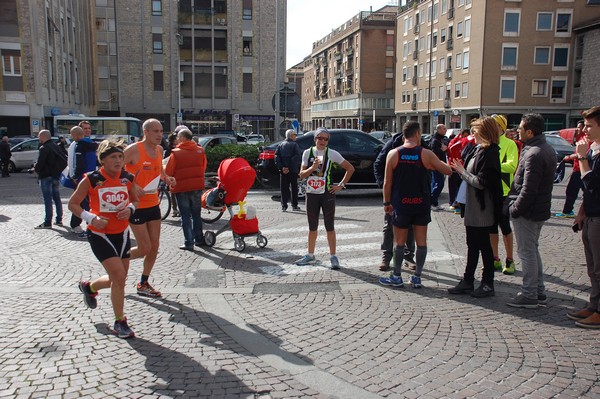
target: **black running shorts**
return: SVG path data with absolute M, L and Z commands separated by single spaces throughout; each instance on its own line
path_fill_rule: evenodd
M 161 213 L 158 205 L 153 207 L 147 208 L 137 209 L 131 216 L 129 220 L 131 224 L 140 225 L 144 224 L 150 221 L 161 220 Z
M 129 229 L 126 229 L 123 233 L 115 234 L 107 234 L 95 232 L 88 229 L 87 232 L 88 241 L 94 254 L 101 263 L 105 260 L 113 257 L 117 257 L 122 259 L 126 259 L 130 258 L 130 251 L 131 245 L 129 233 Z
M 399 214 L 394 211 L 392 215 L 392 222 L 394 226 L 403 229 L 407 229 L 413 225 L 424 226 L 428 225 L 431 221 L 431 214 L 430 212 L 415 214 Z
M 328 231 L 334 231 L 335 205 L 335 195 L 327 191 L 323 194 L 306 194 L 306 211 L 310 231 L 316 231 L 318 228 L 320 212 L 322 208 L 325 230 Z

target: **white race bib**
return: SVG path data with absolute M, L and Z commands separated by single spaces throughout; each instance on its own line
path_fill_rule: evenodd
M 315 194 L 321 194 L 325 193 L 326 185 L 326 181 L 325 177 L 311 176 L 310 175 L 307 179 L 306 188 L 306 193 Z
M 129 202 L 129 195 L 127 187 L 116 187 L 98 188 L 98 194 L 99 200 L 100 212 L 112 213 L 121 211 L 126 207 Z

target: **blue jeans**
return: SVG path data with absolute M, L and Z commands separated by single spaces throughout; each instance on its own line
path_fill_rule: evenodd
M 187 192 L 175 193 L 181 218 L 181 223 L 184 236 L 184 245 L 188 246 L 192 246 L 196 243 L 200 243 L 204 242 L 201 215 L 201 190 Z
M 518 218 L 510 218 L 513 224 L 513 228 L 517 244 L 517 252 L 521 262 L 523 274 L 523 283 L 521 292 L 524 297 L 531 299 L 537 299 L 538 295 L 545 293 L 543 269 L 543 265 L 539 251 L 539 238 L 544 221 L 533 221 L 520 217 Z
M 56 208 L 56 222 L 62 222 L 63 214 L 63 210 L 59 190 L 59 179 L 52 177 L 46 177 L 39 180 L 45 207 L 45 214 L 44 225 L 51 225 L 52 223 L 53 212 L 52 203 L 53 201 Z
M 438 199 L 444 187 L 445 181 L 445 175 L 441 173 L 436 171 L 432 171 L 431 192 L 431 206 L 439 206 Z

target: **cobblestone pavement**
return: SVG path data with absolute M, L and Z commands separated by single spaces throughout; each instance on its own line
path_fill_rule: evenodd
M 421 289 L 393 289 L 378 285 L 382 215 L 381 196 L 373 190 L 345 191 L 339 194 L 336 223 L 341 271 L 330 271 L 323 229 L 316 246 L 320 265 L 304 267 L 292 265 L 306 250 L 307 223 L 303 212 L 282 213 L 272 191 L 251 191 L 246 202 L 256 207 L 262 233 L 269 239 L 266 248 L 258 248 L 254 237 L 245 237 L 246 250 L 235 252 L 230 230 L 218 235 L 215 247 L 189 252 L 177 249 L 183 241 L 178 219 L 168 218 L 163 225 L 160 252 L 151 281 L 164 294 L 163 300 L 138 297 L 133 287 L 141 272 L 141 261 L 132 261 L 127 289 L 126 312 L 137 338 L 123 341 L 107 332 L 113 318 L 108 292 L 101 292 L 97 310 L 86 309 L 75 283 L 82 277 L 98 276 L 102 271 L 85 240 L 76 239 L 64 228 L 32 230 L 42 219 L 41 195 L 32 175 L 18 174 L 0 181 L 0 235 L 2 242 L 0 274 L 0 398 L 83 398 L 386 398 L 600 397 L 600 332 L 576 328 L 564 313 L 584 306 L 589 290 L 580 235 L 571 232 L 570 221 L 553 218 L 543 227 L 540 247 L 546 270 L 549 304 L 536 310 L 508 308 L 505 303 L 518 291 L 522 276 L 519 270 L 514 276 L 496 275 L 496 297 L 481 299 L 448 295 L 446 289 L 457 282 L 463 271 L 466 252 L 464 228 L 460 217 L 447 211 L 435 212 L 430 226 L 428 259 Z M 554 212 L 561 211 L 566 181 L 555 188 Z M 220 221 L 204 229 L 219 229 L 226 221 Z M 65 225 L 70 216 L 65 206 Z M 64 198 L 69 190 L 61 189 Z

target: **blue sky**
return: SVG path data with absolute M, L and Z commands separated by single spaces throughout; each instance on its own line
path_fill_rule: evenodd
M 313 43 L 327 35 L 332 30 L 340 26 L 361 11 L 369 11 L 371 7 L 374 11 L 388 4 L 397 3 L 392 0 L 287 0 L 287 32 L 286 55 L 286 69 L 300 62 L 311 53 Z

